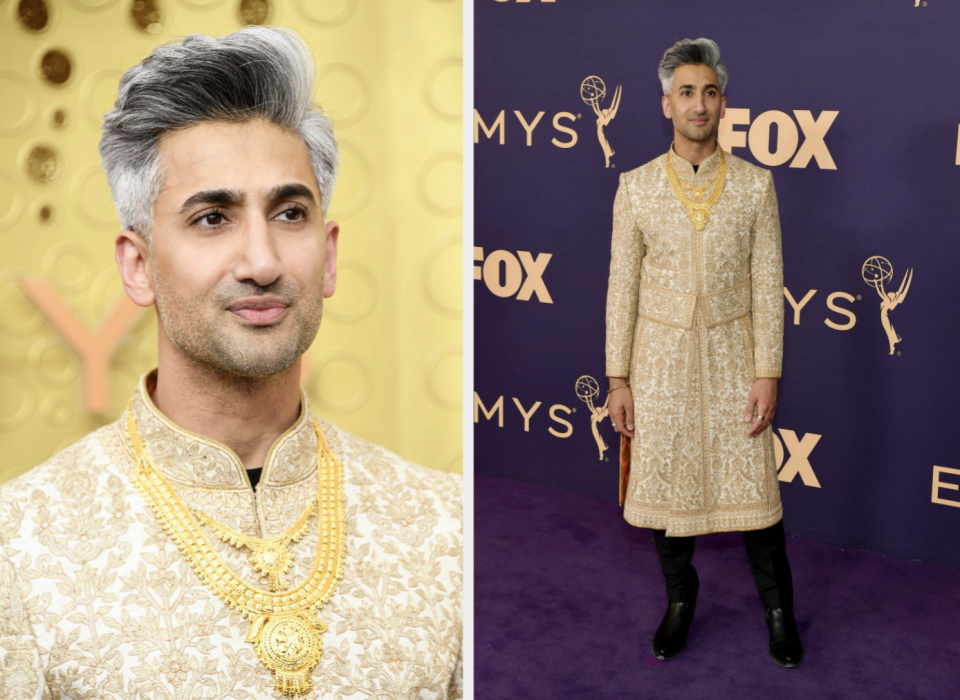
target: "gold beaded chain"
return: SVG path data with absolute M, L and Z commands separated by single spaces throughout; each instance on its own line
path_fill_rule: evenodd
M 714 182 L 718 178 L 716 173 L 712 178 L 704 184 L 696 186 L 688 183 L 678 176 L 680 183 L 687 189 L 691 191 L 693 198 L 699 202 L 702 198 L 705 192 Z
M 210 528 L 219 539 L 237 548 L 246 548 L 250 550 L 250 563 L 253 568 L 268 577 L 268 585 L 271 591 L 279 591 L 287 588 L 285 574 L 293 562 L 288 549 L 289 544 L 300 540 L 307 531 L 310 518 L 315 508 L 316 498 L 311 498 L 302 514 L 294 524 L 279 536 L 271 538 L 257 538 L 248 536 L 220 523 L 197 509 L 190 509 L 198 521 Z
M 680 180 L 670 162 L 670 152 L 667 153 L 666 173 L 672 188 L 679 199 L 688 208 L 688 215 L 697 232 L 702 232 L 710 218 L 710 207 L 717 203 L 722 193 L 725 181 L 727 166 L 722 148 L 720 148 L 720 163 L 717 174 L 715 176 L 716 182 L 710 195 L 705 201 L 694 201 L 685 193 Z
M 311 671 L 318 664 L 322 654 L 321 634 L 327 628 L 316 616 L 316 610 L 333 595 L 343 574 L 346 543 L 345 538 L 344 480 L 342 463 L 329 451 L 315 418 L 313 424 L 318 440 L 318 492 L 316 497 L 318 530 L 317 552 L 311 571 L 299 586 L 287 592 L 274 592 L 254 588 L 238 577 L 224 562 L 207 538 L 197 521 L 146 452 L 130 405 L 127 431 L 137 459 L 135 483 L 164 530 L 181 551 L 201 581 L 230 607 L 252 624 L 244 640 L 252 643 L 261 661 L 274 673 L 277 692 L 289 696 L 301 695 L 312 690 Z

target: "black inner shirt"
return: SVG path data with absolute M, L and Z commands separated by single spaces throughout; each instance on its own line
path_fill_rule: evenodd
M 251 484 L 251 487 L 255 489 L 259 483 L 262 471 L 262 466 L 261 468 L 249 469 L 246 470 Z

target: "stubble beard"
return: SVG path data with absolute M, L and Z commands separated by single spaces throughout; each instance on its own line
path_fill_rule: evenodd
M 690 123 L 690 116 L 684 117 L 682 122 L 678 126 L 675 122 L 675 128 L 687 139 L 694 142 L 704 142 L 708 141 L 715 136 L 719 122 L 714 122 L 708 113 L 706 117 L 709 121 L 702 127 L 697 127 Z
M 294 285 L 282 281 L 265 287 L 239 283 L 231 288 L 218 287 L 211 296 L 200 298 L 183 296 L 165 283 L 161 277 L 154 275 L 155 302 L 160 325 L 172 344 L 198 367 L 213 374 L 223 374 L 245 378 L 260 378 L 272 376 L 288 370 L 311 345 L 320 327 L 323 307 L 322 292 L 314 298 L 305 298 Z M 231 322 L 226 307 L 237 298 L 267 294 L 279 296 L 289 304 L 284 320 L 275 326 L 245 326 Z

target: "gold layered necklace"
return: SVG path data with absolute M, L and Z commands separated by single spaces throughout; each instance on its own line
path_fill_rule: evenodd
M 727 168 L 723 150 L 720 148 L 720 163 L 716 175 L 702 187 L 694 187 L 686 184 L 677 175 L 670 162 L 670 152 L 667 153 L 666 173 L 672 188 L 679 199 L 688 208 L 688 215 L 697 232 L 702 232 L 710 219 L 710 209 L 719 199 L 723 190 Z M 709 196 L 704 201 L 703 196 L 706 189 L 711 183 L 715 183 Z M 684 190 L 684 185 L 691 189 L 695 198 L 688 196 Z
M 131 406 L 128 411 L 127 431 L 136 456 L 136 484 L 163 529 L 180 550 L 202 582 L 236 612 L 252 623 L 245 640 L 253 644 L 259 658 L 274 674 L 277 692 L 290 696 L 304 694 L 312 689 L 311 672 L 322 656 L 321 635 L 327 628 L 316 616 L 317 611 L 333 594 L 342 576 L 345 552 L 345 522 L 343 472 L 341 463 L 328 449 L 315 419 L 313 425 L 318 439 L 318 494 L 293 526 L 280 537 L 262 540 L 248 537 L 219 524 L 214 529 L 222 539 L 237 535 L 236 542 L 250 549 L 262 565 L 254 567 L 268 575 L 275 570 L 278 583 L 289 562 L 279 569 L 287 545 L 304 534 L 316 503 L 318 530 L 317 550 L 312 570 L 298 587 L 286 592 L 260 590 L 249 585 L 228 568 L 207 538 L 197 521 L 146 452 L 138 431 Z M 215 522 L 204 516 L 206 522 Z
M 250 550 L 250 563 L 253 568 L 268 577 L 268 585 L 271 591 L 279 591 L 288 587 L 284 574 L 293 562 L 288 549 L 289 544 L 300 540 L 306 532 L 316 501 L 314 497 L 296 522 L 285 532 L 277 537 L 265 539 L 251 537 L 219 523 L 197 509 L 190 509 L 198 521 L 212 529 L 219 539 L 237 548 L 246 548 Z

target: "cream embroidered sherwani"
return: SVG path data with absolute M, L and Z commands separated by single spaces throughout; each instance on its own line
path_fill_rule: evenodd
M 755 438 L 748 438 L 744 416 L 748 395 L 757 377 L 780 377 L 784 310 L 781 243 L 777 202 L 771 173 L 726 153 L 728 168 L 722 196 L 712 208 L 705 229 L 698 233 L 667 179 L 666 154 L 621 176 L 615 204 L 607 310 L 606 375 L 630 378 L 635 410 L 630 476 L 623 516 L 633 525 L 666 530 L 668 536 L 686 536 L 719 531 L 760 529 L 776 523 L 782 517 L 772 433 L 769 428 Z M 720 148 L 697 169 L 673 152 L 670 159 L 677 176 L 693 186 L 705 186 L 718 171 Z
M 80 698 L 140 700 L 275 698 L 274 678 L 244 638 L 250 625 L 203 585 L 173 542 L 166 536 L 133 482 L 135 464 L 124 413 L 120 420 L 93 433 L 25 475 L 0 487 L 0 699 Z M 462 563 L 461 478 L 413 465 L 322 420 L 320 426 L 330 450 L 344 466 L 347 528 L 344 577 L 334 595 L 318 612 L 325 625 L 323 658 L 313 671 L 314 697 L 339 699 L 384 698 L 461 698 L 460 678 Z M 255 495 L 240 460 L 223 445 L 181 429 L 159 412 L 148 395 L 149 374 L 133 397 L 132 408 L 148 452 L 184 502 L 224 524 L 254 537 L 277 536 L 293 524 L 317 491 L 317 442 L 305 394 L 299 420 L 272 445 Z M 289 546 L 295 562 L 287 575 L 292 588 L 304 580 L 317 550 L 316 518 L 302 540 Z M 229 567 L 251 585 L 265 589 L 267 580 L 249 566 L 249 551 L 230 547 L 204 530 Z

